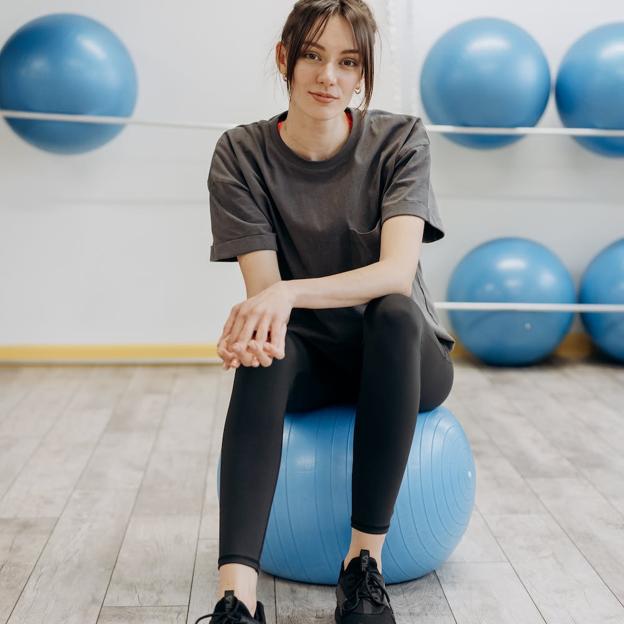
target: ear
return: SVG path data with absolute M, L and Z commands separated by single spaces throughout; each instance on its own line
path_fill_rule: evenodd
M 284 46 L 281 41 L 276 44 L 275 56 L 276 54 L 276 60 L 278 64 L 279 69 L 282 74 L 286 72 L 286 50 Z

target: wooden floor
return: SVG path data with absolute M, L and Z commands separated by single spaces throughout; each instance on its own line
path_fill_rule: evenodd
M 0 368 L 0 624 L 191 623 L 214 607 L 217 577 L 218 503 L 216 493 L 216 461 L 234 373 L 215 366 L 29 366 Z M 624 367 L 595 358 L 581 363 L 555 359 L 543 365 L 515 369 L 486 367 L 471 361 L 455 361 L 455 386 L 445 403 L 462 423 L 473 448 L 477 471 L 476 507 L 464 538 L 448 561 L 425 578 L 388 587 L 398 623 L 624 623 Z M 271 623 L 333 622 L 334 588 L 283 581 L 261 573 L 258 592 Z

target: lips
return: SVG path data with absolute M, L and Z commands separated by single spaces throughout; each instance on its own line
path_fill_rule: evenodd
M 330 99 L 332 100 L 337 98 L 328 94 L 317 93 L 315 92 L 310 92 L 311 94 L 321 98 Z

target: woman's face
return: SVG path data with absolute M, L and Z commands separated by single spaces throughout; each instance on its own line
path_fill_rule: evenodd
M 355 89 L 359 87 L 362 79 L 362 60 L 359 54 L 353 50 L 357 47 L 354 40 L 349 22 L 341 16 L 332 16 L 326 24 L 324 32 L 314 43 L 310 42 L 304 46 L 295 66 L 290 100 L 314 117 L 328 118 L 338 115 L 349 105 Z M 328 102 L 320 102 L 311 95 L 312 92 L 329 94 L 335 98 Z M 280 56 L 280 69 L 284 74 L 287 68 L 283 62 L 286 56 Z

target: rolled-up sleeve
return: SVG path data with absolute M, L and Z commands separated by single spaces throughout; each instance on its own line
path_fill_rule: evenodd
M 210 250 L 210 261 L 237 261 L 237 256 L 253 251 L 265 249 L 277 251 L 277 238 L 269 215 L 252 196 L 238 166 L 228 138 L 224 132 L 215 146 L 207 183 L 209 194 L 211 225 L 213 240 Z
M 381 207 L 381 223 L 393 216 L 405 214 L 411 214 L 421 217 L 425 222 L 423 234 L 423 242 L 428 243 L 441 239 L 445 234 L 437 203 L 430 181 L 431 162 L 429 141 L 420 118 L 416 118 L 416 123 L 414 123 L 406 139 L 397 152 L 392 175 L 383 195 Z

